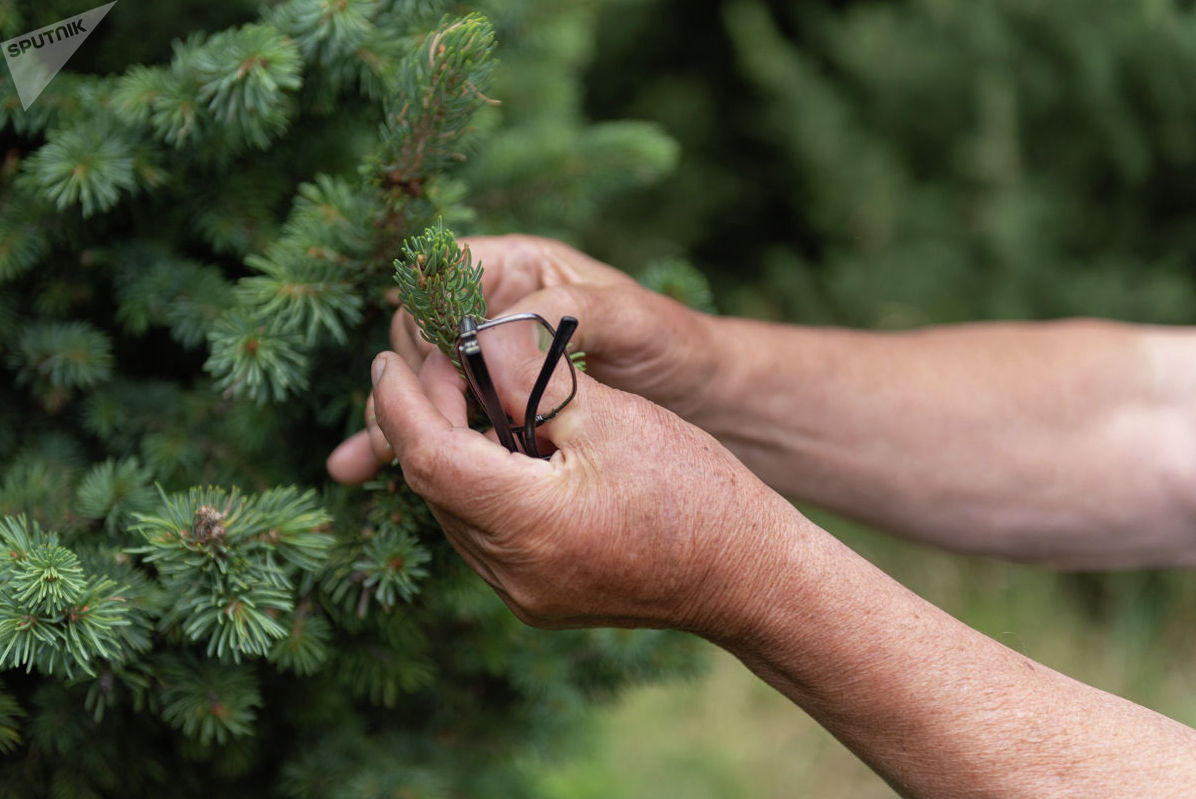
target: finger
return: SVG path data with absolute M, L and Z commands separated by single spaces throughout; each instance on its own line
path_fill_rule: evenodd
M 569 343 L 569 352 L 583 351 L 593 356 L 603 357 L 608 353 L 616 357 L 631 344 L 643 344 L 624 340 L 643 329 L 643 321 L 632 316 L 632 310 L 621 290 L 595 286 L 560 285 L 534 292 L 514 302 L 504 313 L 535 312 L 555 326 L 564 315 L 572 316 L 578 319 L 579 323 Z
M 558 450 L 565 450 L 567 454 L 587 450 L 594 441 L 603 438 L 606 427 L 605 420 L 613 413 L 617 416 L 617 406 L 626 395 L 614 389 L 610 389 L 580 371 L 577 375 L 577 390 L 572 400 L 552 418 L 538 427 L 536 433 L 539 449 L 545 454 Z
M 458 427 L 467 427 L 466 383 L 450 359 L 438 351 L 434 351 L 424 362 L 419 374 L 420 379 L 431 402 L 450 423 Z
M 527 478 L 545 475 L 543 462 L 508 452 L 467 427 L 454 424 L 436 407 L 420 380 L 404 361 L 393 353 L 384 352 L 375 359 L 376 378 L 374 393 L 378 424 L 397 456 L 408 484 L 429 501 L 438 502 L 459 513 L 464 503 L 481 502 L 480 494 L 504 496 L 527 488 Z
M 529 294 L 545 287 L 569 284 L 606 285 L 635 283 L 629 276 L 559 241 L 536 236 L 512 234 L 500 236 L 483 236 L 463 237 L 459 242 L 469 248 L 475 264 L 480 263 L 483 269 L 482 282 L 490 316 L 505 312 L 510 305 Z
M 376 462 L 380 464 L 393 462 L 395 455 L 391 446 L 385 435 L 379 427 L 376 414 L 374 394 L 372 392 L 367 399 L 364 413 L 365 419 L 367 439 Z
M 345 484 L 360 484 L 370 479 L 378 472 L 380 464 L 371 447 L 368 430 L 361 430 L 348 438 L 335 448 L 326 461 L 326 467 L 332 479 Z
M 400 308 L 392 317 L 390 335 L 392 349 L 402 357 L 414 371 L 418 372 L 424 359 L 435 349 L 434 345 L 424 339 L 413 316 L 406 309 Z

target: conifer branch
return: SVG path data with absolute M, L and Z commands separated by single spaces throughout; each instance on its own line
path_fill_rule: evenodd
M 334 630 L 327 618 L 314 612 L 300 607 L 294 614 L 287 636 L 280 639 L 274 644 L 267 656 L 268 660 L 278 668 L 290 671 L 301 676 L 309 676 L 318 672 L 331 655 L 330 646 L 333 640 Z
M 305 389 L 308 384 L 307 373 L 309 362 L 298 334 L 283 322 L 265 321 L 238 308 L 224 313 L 214 325 L 209 335 L 210 355 L 203 367 L 216 379 L 216 386 L 231 398 L 247 397 L 261 404 L 269 400 L 280 402 L 292 392 Z
M 312 346 L 325 334 L 342 345 L 347 340 L 347 329 L 360 320 L 362 300 L 346 277 L 343 265 L 335 261 L 335 254 L 319 251 L 303 252 L 280 241 L 270 246 L 265 256 L 249 255 L 244 262 L 262 274 L 241 279 L 237 287 L 237 299 L 245 307 L 253 308 L 260 317 L 275 320 L 280 327 L 298 331 L 306 347 Z
M 4 685 L 0 682 L 0 755 L 7 754 L 20 746 L 22 740 L 19 727 L 21 719 L 25 716 L 25 712 L 16 698 L 8 692 Z
M 320 65 L 330 65 L 345 60 L 361 45 L 374 26 L 372 18 L 378 11 L 378 0 L 340 0 L 333 2 L 326 0 L 291 0 L 274 9 L 269 19 L 271 23 L 294 39 L 304 59 Z
M 96 465 L 81 479 L 76 495 L 79 510 L 84 515 L 102 522 L 105 530 L 112 536 L 132 519 L 132 513 L 149 511 L 156 497 L 151 486 L 153 478 L 151 472 L 140 464 L 136 458 L 127 458 L 119 461 L 110 458 Z
M 186 640 L 207 642 L 209 655 L 229 656 L 238 661 L 244 655 L 267 655 L 274 643 L 288 634 L 277 618 L 293 610 L 296 573 L 318 568 L 332 540 L 324 531 L 331 518 L 317 504 L 314 492 L 302 492 L 292 487 L 274 489 L 253 498 L 211 487 L 163 497 L 157 514 L 137 514 L 133 529 L 144 537 L 147 545 L 131 550 L 155 564 L 173 602 L 163 617 L 162 625 L 180 624 Z
M 0 542 L 6 552 L 0 559 L 0 668 L 24 666 L 27 671 L 38 670 L 48 674 L 61 672 L 69 677 L 77 669 L 93 675 L 95 659 L 120 659 L 126 653 L 116 629 L 131 624 L 128 608 L 116 582 L 99 575 L 87 575 L 75 554 L 60 544 L 56 534 L 43 532 L 36 523 L 24 517 L 0 516 Z
M 399 287 L 400 304 L 411 312 L 418 324 L 422 336 L 457 364 L 456 341 L 460 331 L 460 322 L 465 315 L 472 315 L 480 319 L 485 318 L 486 306 L 481 284 L 482 266 L 473 264 L 469 247 L 459 247 L 453 234 L 439 221 L 436 226 L 427 228 L 422 235 L 405 240 L 402 245 L 402 259 L 395 259 L 395 280 Z
M 289 124 L 290 110 L 285 93 L 297 90 L 302 84 L 300 56 L 296 44 L 270 25 L 252 24 L 214 35 L 203 47 L 196 49 L 192 61 L 198 86 L 198 100 L 206 103 L 216 122 L 237 131 L 251 144 L 264 149 L 273 138 L 281 134 Z
M 60 211 L 78 203 L 84 217 L 110 209 L 119 201 L 121 193 L 133 190 L 137 185 L 133 144 L 113 126 L 90 120 L 60 132 L 22 163 L 24 178 Z
M 163 684 L 162 699 L 162 718 L 204 746 L 251 734 L 257 710 L 263 703 L 254 675 L 243 666 L 187 657 L 169 657 L 162 662 L 157 672 Z
M 46 256 L 49 250 L 49 243 L 47 214 L 42 209 L 43 204 L 33 191 L 29 191 L 28 186 L 26 191 L 15 190 L 0 198 L 0 284 L 13 279 L 26 272 Z
M 287 129 L 294 111 L 289 97 L 302 86 L 301 58 L 295 43 L 271 25 L 252 24 L 214 34 L 207 39 L 196 34 L 183 43 L 174 42 L 172 62 L 168 68 L 133 66 L 117 81 L 113 96 L 113 109 L 128 125 L 147 126 L 157 138 L 178 148 L 203 142 L 209 145 L 208 157 L 224 158 L 249 146 L 264 149 Z
M 113 359 L 110 338 L 84 321 L 70 322 L 42 322 L 28 325 L 20 335 L 8 356 L 8 365 L 15 369 L 17 382 L 29 387 L 47 410 L 57 412 L 69 399 L 75 390 L 90 388 L 108 379 L 112 373 Z
M 365 486 L 371 493 L 364 525 L 339 539 L 321 576 L 320 584 L 330 603 L 359 619 L 364 619 L 373 604 L 388 612 L 401 602 L 410 602 L 419 590 L 419 584 L 429 573 L 423 566 L 431 560 L 431 555 L 418 539 L 418 531 L 432 522 L 425 504 L 401 481 L 389 478 L 371 482 Z
M 216 319 L 232 302 L 232 286 L 223 277 L 219 269 L 176 256 L 156 243 L 137 241 L 115 248 L 117 317 L 127 331 L 137 334 L 145 333 L 151 325 L 170 328 L 172 337 L 186 348 L 194 348 L 200 344 Z
M 445 25 L 430 35 L 423 45 L 405 58 L 398 69 L 399 85 L 385 103 L 385 119 L 381 130 L 382 148 L 371 171 L 393 206 L 401 205 L 404 197 L 421 197 L 424 193 L 423 183 L 428 177 L 464 160 L 470 131 L 468 125 L 479 107 L 493 101 L 484 95 L 494 63 L 490 57 L 494 44 L 493 31 L 488 21 L 478 14 L 471 14 Z

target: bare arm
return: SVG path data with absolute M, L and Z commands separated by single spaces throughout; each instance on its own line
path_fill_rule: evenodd
M 900 333 L 802 327 L 706 316 L 644 289 L 622 274 L 558 242 L 524 235 L 471 239 L 476 258 L 485 264 L 488 298 L 496 311 L 517 303 L 554 319 L 567 312 L 582 319 L 576 340 L 585 351 L 593 375 L 605 383 L 647 397 L 709 431 L 778 491 L 907 536 L 951 548 L 1073 567 L 1117 567 L 1196 564 L 1196 329 L 1149 327 L 1084 320 L 944 326 Z M 363 481 L 393 455 L 381 440 L 371 449 L 363 432 L 343 444 L 328 462 L 338 480 Z M 394 346 L 414 366 L 425 353 L 407 314 L 398 314 Z
M 1070 679 L 978 633 L 909 592 L 802 518 L 779 538 L 764 578 L 744 583 L 751 599 L 731 602 L 733 621 L 712 637 L 834 734 L 905 797 L 1188 797 L 1196 784 L 1196 731 L 1138 705 Z
M 524 621 L 541 626 L 672 626 L 696 632 L 724 646 L 815 718 L 906 796 L 924 798 L 1189 797 L 1196 782 L 1196 731 L 1132 703 L 1065 677 L 965 626 L 897 584 L 808 520 L 704 433 L 651 403 L 580 376 L 577 399 L 542 430 L 559 449 L 548 462 L 515 455 L 467 427 L 462 381 L 444 356 L 430 357 L 419 378 L 394 354 L 379 357 L 382 372 L 375 386 L 378 423 L 368 434 L 389 440 L 410 485 L 427 499 L 451 542 Z
M 686 416 L 715 435 L 775 489 L 913 538 L 952 548 L 1075 567 L 1196 564 L 1196 331 L 1085 320 L 1044 323 L 1000 323 L 947 326 L 900 333 L 793 327 L 745 320 L 709 319 L 717 365 L 701 406 Z

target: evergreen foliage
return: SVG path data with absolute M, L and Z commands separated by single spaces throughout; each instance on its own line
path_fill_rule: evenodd
M 439 222 L 436 227 L 427 229 L 424 234 L 405 241 L 402 246 L 402 260 L 396 258 L 394 279 L 399 284 L 399 304 L 408 309 L 418 322 L 421 335 L 459 366 L 455 343 L 460 330 L 460 321 L 469 314 L 479 319 L 485 319 L 486 305 L 481 288 L 481 266 L 474 264 L 468 247 L 459 247 L 452 233 Z
M 541 632 L 524 627 L 459 559 L 395 467 L 361 488 L 330 484 L 322 460 L 342 436 L 361 427 L 370 358 L 387 344 L 396 258 L 417 268 L 400 296 L 442 340 L 454 335 L 462 309 L 483 314 L 479 265 L 457 247 L 453 233 L 580 224 L 612 196 L 663 174 L 676 160 L 676 146 L 650 123 L 587 123 L 578 101 L 593 12 L 544 0 L 465 7 L 435 0 L 289 0 L 270 4 L 186 1 L 164 10 L 119 5 L 26 113 L 6 73 L 0 79 L 0 124 L 9 143 L 0 168 L 0 759 L 0 796 L 513 796 L 530 792 L 517 755 L 526 745 L 559 751 L 587 705 L 628 683 L 693 667 L 688 638 L 663 632 Z M 78 12 L 66 0 L 34 3 L 0 0 L 0 31 L 8 37 Z

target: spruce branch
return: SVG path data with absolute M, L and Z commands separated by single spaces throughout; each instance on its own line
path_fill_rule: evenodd
M 412 537 L 401 530 L 385 529 L 377 532 L 367 543 L 360 559 L 354 563 L 354 572 L 363 576 L 361 583 L 363 591 L 372 592 L 378 603 L 385 607 L 392 607 L 400 601 L 409 602 L 418 590 L 418 581 L 429 574 L 421 565 L 430 559 L 430 554 Z
M 294 614 L 287 636 L 275 642 L 267 656 L 268 660 L 280 669 L 287 670 L 301 676 L 309 676 L 318 672 L 328 660 L 333 639 L 334 629 L 326 617 L 300 607 Z
M 15 558 L 8 572 L 6 590 L 10 598 L 21 606 L 28 613 L 45 616 L 57 616 L 69 605 L 78 602 L 82 597 L 84 586 L 83 571 L 74 553 L 62 546 L 46 544 L 32 548 L 21 554 L 19 559 Z
M 289 0 L 274 8 L 266 17 L 268 22 L 295 40 L 306 63 L 310 78 L 305 83 L 305 94 L 314 108 L 323 113 L 335 112 L 341 95 L 352 94 L 377 100 L 385 96 L 394 82 L 399 61 L 417 43 L 412 34 L 413 30 L 424 31 L 435 23 L 440 11 L 433 15 L 429 8 L 440 3 L 418 3 L 399 12 L 392 0 Z
M 172 42 L 174 56 L 170 67 L 155 67 L 133 66 L 118 80 L 113 95 L 113 109 L 122 120 L 131 125 L 148 125 L 154 136 L 168 144 L 181 148 L 209 136 L 214 124 L 198 98 L 199 87 L 191 61 L 195 52 L 202 43 L 202 37 L 193 36 L 186 42 Z
M 362 300 L 347 278 L 338 254 L 312 248 L 304 252 L 286 240 L 269 245 L 265 256 L 249 255 L 244 262 L 261 274 L 240 279 L 237 288 L 237 299 L 243 307 L 252 308 L 262 318 L 269 319 L 281 328 L 298 331 L 306 347 L 312 346 L 325 334 L 342 345 L 347 339 L 347 328 L 359 322 Z
M 267 655 L 274 643 L 288 634 L 277 618 L 293 610 L 294 578 L 299 571 L 318 568 L 332 540 L 325 532 L 330 518 L 317 503 L 315 493 L 284 486 L 247 499 L 238 491 L 207 487 L 168 496 L 163 493 L 157 514 L 137 514 L 134 529 L 146 539 L 146 545 L 129 551 L 155 564 L 173 603 L 161 619 L 164 626 L 179 624 L 186 640 L 207 642 L 208 654 L 240 659 L 242 655 Z
M 102 332 L 83 321 L 68 322 L 41 322 L 28 325 L 18 337 L 14 347 L 9 353 L 8 365 L 16 370 L 16 382 L 29 387 L 49 412 L 57 411 L 69 400 L 74 390 L 91 388 L 108 379 L 112 373 L 113 359 L 110 339 Z
M 0 560 L 0 668 L 24 666 L 27 671 L 37 670 L 50 674 L 61 671 L 69 677 L 77 669 L 94 675 L 93 661 L 100 659 L 120 659 L 125 653 L 117 629 L 130 624 L 129 609 L 116 582 L 101 575 L 86 575 L 76 555 L 59 544 L 56 534 L 43 532 L 36 523 L 24 517 L 0 517 L 0 542 L 8 555 Z
M 104 529 L 112 536 L 132 519 L 132 513 L 148 511 L 152 506 L 156 496 L 151 487 L 153 477 L 150 471 L 142 466 L 136 458 L 115 459 L 110 458 L 93 467 L 82 479 L 76 493 L 78 508 L 83 515 L 103 522 Z
M 166 623 L 182 623 L 182 631 L 189 641 L 208 641 L 207 655 L 222 658 L 228 655 L 239 662 L 241 654 L 265 656 L 276 641 L 287 636 L 286 628 L 278 622 L 276 616 L 290 611 L 294 605 L 291 591 L 270 585 L 255 585 L 250 582 L 250 573 L 228 580 L 228 588 L 222 593 L 206 596 L 197 595 L 186 601 L 178 603 L 173 611 L 163 618 Z M 274 575 L 263 574 L 268 580 Z
M 273 9 L 268 21 L 294 39 L 304 59 L 315 62 L 321 66 L 337 64 L 351 57 L 354 51 L 361 46 L 374 26 L 372 19 L 378 11 L 379 0 L 291 0 Z
M 46 256 L 49 250 L 49 243 L 47 214 L 41 212 L 40 203 L 29 191 L 24 192 L 14 191 L 0 200 L 0 284 L 13 279 L 26 272 Z
M 251 24 L 209 36 L 193 35 L 184 42 L 174 42 L 170 67 L 133 66 L 116 82 L 112 95 L 112 109 L 128 125 L 147 128 L 157 138 L 177 148 L 205 144 L 195 152 L 204 158 L 218 161 L 250 146 L 263 149 L 285 132 L 295 111 L 292 97 L 302 84 L 300 53 L 292 40 L 270 25 Z
M 405 483 L 394 477 L 368 482 L 365 487 L 370 493 L 364 524 L 356 529 L 342 531 L 320 577 L 320 586 L 330 605 L 357 620 L 365 619 L 373 606 L 387 613 L 399 604 L 412 601 L 428 571 L 423 566 L 431 560 L 431 555 L 418 539 L 418 532 L 434 522 L 425 504 Z
M 280 320 L 267 321 L 240 309 L 233 309 L 225 313 L 217 320 L 209 334 L 210 355 L 204 365 L 226 397 L 247 397 L 262 405 L 268 401 L 281 402 L 293 393 L 307 388 L 309 362 L 300 335 Z
M 0 683 L 0 755 L 7 754 L 21 745 L 20 721 L 25 716 L 25 712 L 15 696 L 11 695 L 2 683 Z
M 200 344 L 212 324 L 232 301 L 232 287 L 217 267 L 201 264 L 175 255 L 158 243 L 135 241 L 115 248 L 117 317 L 127 331 L 137 334 L 145 333 L 151 325 L 170 328 L 172 337 L 186 348 L 192 348 Z
M 295 43 L 272 26 L 251 23 L 238 29 L 218 33 L 194 52 L 192 61 L 198 86 L 198 99 L 206 104 L 218 124 L 231 127 L 249 143 L 261 149 L 266 148 L 271 140 L 285 131 L 292 113 L 286 95 L 302 86 L 301 59 Z
M 423 234 L 405 240 L 401 246 L 402 259 L 395 259 L 395 280 L 399 287 L 399 303 L 412 313 L 418 324 L 422 337 L 434 344 L 457 365 L 456 343 L 462 318 L 467 315 L 485 318 L 486 306 L 481 284 L 482 264 L 474 265 L 468 246 L 460 247 L 452 233 L 439 221 L 436 226 L 427 228 Z
M 307 250 L 328 250 L 341 255 L 351 264 L 369 255 L 376 232 L 372 224 L 377 214 L 371 195 L 342 177 L 317 174 L 312 182 L 299 185 L 293 210 L 284 227 L 284 237 L 297 242 Z
M 331 517 L 321 505 L 315 491 L 303 491 L 294 486 L 284 486 L 267 490 L 257 495 L 252 504 L 256 513 L 270 524 L 255 542 L 297 569 L 310 572 L 319 568 L 332 542 L 329 532 Z
M 495 102 L 484 94 L 493 65 L 494 34 L 489 22 L 480 14 L 471 14 L 444 25 L 430 35 L 420 47 L 404 58 L 398 69 L 398 85 L 385 102 L 385 119 L 381 129 L 382 147 L 374 164 L 367 168 L 395 206 L 405 197 L 421 197 L 425 179 L 464 160 L 470 132 L 469 123 L 478 109 L 485 104 Z
M 263 703 L 254 675 L 246 667 L 209 660 L 199 660 L 189 657 L 167 657 L 156 671 L 162 683 L 162 718 L 204 746 L 251 734 L 257 708 Z
M 110 661 L 119 661 L 128 653 L 123 644 L 130 642 L 118 632 L 121 628 L 129 627 L 132 623 L 123 588 L 114 581 L 100 576 L 91 576 L 81 595 L 64 613 L 60 650 L 57 654 L 63 661 L 66 672 L 70 675 L 72 661 L 90 675 L 95 675 L 92 660 L 101 658 Z
M 362 300 L 356 284 L 361 280 L 363 259 L 367 258 L 375 234 L 370 223 L 374 216 L 365 192 L 355 191 L 345 180 L 318 174 L 314 182 L 301 184 L 291 213 L 279 237 L 267 246 L 264 253 L 246 256 L 245 264 L 259 273 L 239 280 L 235 297 L 243 310 L 283 330 L 298 332 L 306 349 L 314 346 L 326 337 L 342 344 L 361 317 Z
M 53 132 L 49 141 L 28 158 L 22 165 L 27 184 L 33 187 L 60 211 L 76 204 L 81 205 L 83 216 L 110 209 L 119 201 L 121 193 L 133 190 L 137 185 L 133 144 L 114 126 L 90 120 L 69 129 Z

